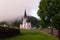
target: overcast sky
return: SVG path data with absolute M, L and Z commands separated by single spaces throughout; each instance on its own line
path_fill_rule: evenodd
M 0 21 L 3 20 L 10 20 L 18 17 L 22 17 L 24 14 L 25 8 L 27 12 L 27 15 L 31 15 L 37 17 L 37 14 L 36 13 L 38 9 L 39 1 L 41 0 L 0 0 Z

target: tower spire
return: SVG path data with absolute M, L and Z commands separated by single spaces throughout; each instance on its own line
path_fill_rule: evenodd
M 24 17 L 27 17 L 26 10 L 25 11 Z

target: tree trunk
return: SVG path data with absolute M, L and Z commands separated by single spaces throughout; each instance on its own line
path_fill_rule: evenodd
M 58 31 L 58 36 L 59 40 L 60 40 L 60 28 Z
M 51 35 L 53 35 L 53 27 L 51 27 Z

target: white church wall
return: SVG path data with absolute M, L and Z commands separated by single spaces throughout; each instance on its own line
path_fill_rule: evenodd
M 27 22 L 23 24 L 20 24 L 20 28 L 23 29 L 31 29 L 31 23 L 29 22 Z

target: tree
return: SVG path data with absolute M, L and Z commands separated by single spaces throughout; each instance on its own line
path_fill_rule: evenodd
M 60 40 L 60 15 L 56 15 L 53 19 L 52 25 L 57 29 L 58 29 L 58 32 L 59 36 L 58 34 L 59 40 Z
M 1 23 L 0 21 L 0 25 L 2 25 L 6 24 L 7 26 L 7 22 L 6 21 L 2 21 Z
M 60 23 L 59 22 L 60 22 L 60 19 L 59 19 L 60 17 L 59 16 L 60 16 L 60 1 L 59 0 L 41 0 L 40 5 L 39 5 L 38 15 L 41 18 L 41 22 L 40 22 L 41 24 L 40 25 L 45 27 L 48 27 L 49 26 L 53 28 L 54 27 L 58 29 L 60 34 Z M 56 19 L 57 17 L 58 19 Z M 59 15 L 59 16 L 58 15 Z M 58 24 L 58 25 L 57 24 Z M 57 26 L 56 25 L 57 25 Z M 52 32 L 53 32 L 53 31 Z M 59 38 L 60 38 L 60 37 Z
M 29 15 L 28 20 L 32 23 L 32 27 L 38 27 L 39 26 L 39 22 L 40 20 L 34 17 L 30 16 Z
M 20 23 L 21 23 L 20 20 L 15 20 L 12 24 L 12 26 L 19 27 Z

